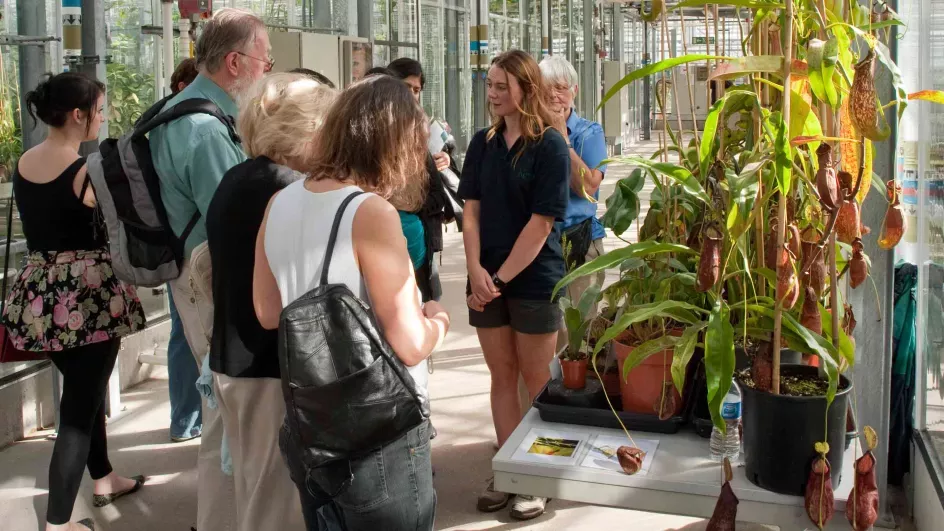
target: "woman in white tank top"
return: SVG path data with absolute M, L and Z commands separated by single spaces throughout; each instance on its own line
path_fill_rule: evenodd
M 386 339 L 398 358 L 416 374 L 426 359 L 441 342 L 449 325 L 449 316 L 435 300 L 422 306 L 397 211 L 385 200 L 425 172 L 426 119 L 404 82 L 385 76 L 367 78 L 342 93 L 326 117 L 316 145 L 309 178 L 294 183 L 277 194 L 270 203 L 257 238 L 253 290 L 256 314 L 264 328 L 277 329 L 281 310 L 318 285 L 332 222 L 342 201 L 356 191 L 370 192 L 354 198 L 343 214 L 329 272 L 329 282 L 343 284 L 369 304 Z M 332 500 L 311 481 L 297 463 L 287 462 L 297 483 L 309 531 L 321 529 L 314 510 L 331 502 L 348 530 L 432 530 L 436 500 L 430 460 L 429 425 L 427 421 L 404 436 L 352 464 L 354 480 L 350 488 Z

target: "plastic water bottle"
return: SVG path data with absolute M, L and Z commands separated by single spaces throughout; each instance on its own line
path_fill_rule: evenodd
M 710 458 L 715 461 L 720 462 L 727 456 L 731 461 L 736 461 L 740 452 L 740 445 L 739 426 L 741 418 L 741 392 L 736 383 L 732 382 L 731 386 L 722 403 L 722 417 L 726 425 L 726 432 L 722 433 L 717 427 L 713 428 L 710 440 Z

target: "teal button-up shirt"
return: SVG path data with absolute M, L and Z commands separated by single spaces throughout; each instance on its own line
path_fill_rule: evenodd
M 193 249 L 207 239 L 205 224 L 207 209 L 220 181 L 229 169 L 247 159 L 240 146 L 232 141 L 225 125 L 216 118 L 205 114 L 192 114 L 155 129 L 148 135 L 154 165 L 161 182 L 161 196 L 174 234 L 181 235 L 195 212 L 201 212 L 201 218 L 196 224 L 185 243 L 185 257 L 189 258 Z M 165 105 L 164 111 L 187 99 L 204 98 L 213 102 L 226 114 L 237 117 L 238 108 L 234 100 L 218 84 L 200 74 L 193 82 Z

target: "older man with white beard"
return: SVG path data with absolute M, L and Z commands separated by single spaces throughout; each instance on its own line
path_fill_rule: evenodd
M 207 239 L 204 219 L 209 205 L 219 183 L 228 170 L 246 159 L 242 149 L 231 137 L 225 125 L 216 118 L 205 114 L 190 114 L 150 132 L 150 144 L 154 165 L 161 182 L 161 195 L 171 227 L 178 237 L 185 237 L 185 256 L 189 257 L 194 248 Z M 196 46 L 198 77 L 165 105 L 164 111 L 184 100 L 199 98 L 210 100 L 235 120 L 238 110 L 235 100 L 274 66 L 270 56 L 271 47 L 264 23 L 259 17 L 247 11 L 221 8 L 206 24 Z M 204 400 L 202 438 L 198 461 L 198 502 L 197 531 L 226 531 L 233 528 L 235 518 L 232 479 L 222 472 L 220 459 L 223 431 L 219 411 L 207 408 Z M 197 309 L 200 302 L 190 286 L 189 260 L 184 262 L 180 277 L 171 282 L 171 288 L 188 342 L 200 368 L 209 349 L 205 328 L 210 323 L 203 323 Z

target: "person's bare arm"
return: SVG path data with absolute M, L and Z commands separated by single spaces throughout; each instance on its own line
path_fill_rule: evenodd
M 397 212 L 392 205 L 378 197 L 370 197 L 364 201 L 356 211 L 353 224 L 354 251 L 369 294 L 372 307 L 387 341 L 398 357 L 408 366 L 413 366 L 423 361 L 440 345 L 449 327 L 449 316 L 437 302 L 427 303 L 426 313 L 422 308 L 411 262 Z
M 485 304 L 501 294 L 495 287 L 488 272 L 481 266 L 480 257 L 480 200 L 466 200 L 463 209 L 463 238 L 467 264 L 467 268 L 473 293 Z
M 87 186 L 84 185 L 87 177 L 87 165 L 83 165 L 76 174 L 73 184 L 73 189 L 76 196 L 85 205 L 93 209 L 97 204 L 97 200 L 91 183 Z M 86 187 L 83 195 L 82 188 Z
M 572 147 L 569 151 L 571 166 L 570 188 L 582 198 L 586 192 L 586 195 L 593 196 L 599 189 L 604 177 L 603 173 L 595 169 L 590 169 Z
M 554 226 L 554 218 L 547 216 L 532 214 L 531 218 L 517 238 L 510 254 L 497 273 L 498 278 L 507 283 L 513 279 L 532 263 L 543 247 Z
M 257 318 L 264 329 L 271 330 L 278 328 L 282 307 L 281 295 L 278 286 L 267 259 L 264 245 L 268 216 L 274 197 L 273 197 L 266 209 L 264 218 L 256 237 L 255 255 L 253 275 L 253 300 L 254 308 Z

